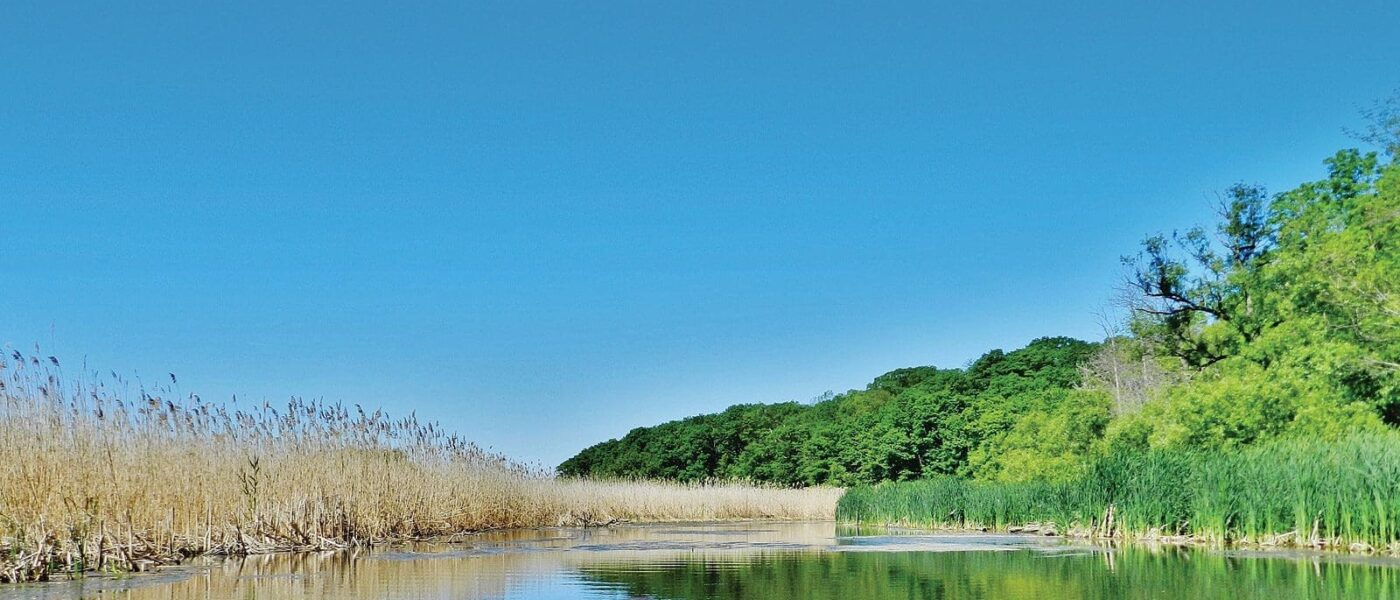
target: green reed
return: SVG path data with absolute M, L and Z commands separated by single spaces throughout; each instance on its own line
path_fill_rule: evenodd
M 1224 545 L 1237 543 L 1352 548 L 1369 551 L 1400 551 L 1400 434 L 1359 435 L 1338 441 L 1283 440 L 1229 452 L 1163 450 L 1103 457 L 1093 461 L 1082 474 L 1061 482 L 1042 481 L 1007 483 L 944 477 L 850 489 L 838 505 L 837 518 L 847 522 L 907 524 L 959 528 L 1005 529 L 1033 523 L 1052 524 L 1060 531 L 1102 537 L 1187 537 L 1197 541 Z

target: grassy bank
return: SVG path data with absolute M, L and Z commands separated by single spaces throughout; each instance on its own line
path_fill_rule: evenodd
M 336 548 L 359 543 L 454 534 L 491 528 L 603 524 L 619 520 L 648 521 L 766 518 L 830 518 L 839 490 L 766 488 L 732 484 L 687 484 L 562 480 L 486 451 L 432 424 L 334 404 L 293 400 L 281 406 L 210 403 L 180 392 L 173 376 L 158 387 L 90 374 L 68 378 L 57 359 L 13 353 L 0 362 L 0 571 L 0 582 L 44 579 L 58 574 L 98 570 L 138 570 L 205 553 L 235 554 Z
M 1173 538 L 1220 545 L 1243 544 L 1302 546 L 1372 552 L 1400 553 L 1400 435 L 1393 433 L 1355 437 L 1334 443 L 1302 440 L 1279 441 L 1230 453 L 1163 451 L 1099 459 L 1082 475 L 1058 482 L 1004 483 L 945 478 L 853 488 L 838 503 L 837 519 L 850 522 L 1003 530 L 1035 523 L 1063 534 L 1124 538 Z

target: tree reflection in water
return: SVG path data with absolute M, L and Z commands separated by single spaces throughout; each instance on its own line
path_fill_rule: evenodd
M 0 600 L 101 597 L 127 600 L 214 599 L 544 599 L 548 598 L 785 599 L 1119 600 L 1180 598 L 1234 600 L 1400 598 L 1400 568 L 1391 560 L 1364 561 L 1291 555 L 1266 558 L 1174 549 L 1127 548 L 1113 551 L 1037 538 L 1005 536 L 887 535 L 838 536 L 832 523 L 752 523 L 713 525 L 674 525 L 498 532 L 447 542 L 411 544 L 335 553 L 292 554 L 218 560 L 153 576 L 94 578 L 69 583 L 0 588 Z

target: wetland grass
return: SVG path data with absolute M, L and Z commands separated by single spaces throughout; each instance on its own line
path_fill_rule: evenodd
M 1231 452 L 1158 451 L 1100 458 L 1082 475 L 1058 482 L 997 483 L 947 477 L 850 489 L 838 504 L 837 520 L 862 523 L 892 523 L 953 528 L 1005 530 L 1034 524 L 1057 533 L 1095 537 L 1169 539 L 1219 545 L 1293 546 L 1400 554 L 1400 434 L 1360 435 L 1334 442 L 1314 440 L 1282 440 Z
M 831 518 L 839 489 L 779 489 L 728 483 L 684 484 L 662 482 L 566 480 L 488 452 L 432 423 L 318 401 L 291 400 L 285 404 L 212 403 L 179 392 L 174 375 L 157 387 L 89 372 L 68 379 L 56 358 L 9 352 L 0 361 L 0 582 L 28 581 L 95 571 L 133 571 L 202 554 L 254 554 L 274 551 L 332 549 L 380 541 L 431 537 L 498 528 L 605 524 L 618 521 L 665 521 L 767 518 L 786 519 Z

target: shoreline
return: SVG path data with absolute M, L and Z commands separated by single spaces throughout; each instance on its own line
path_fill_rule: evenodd
M 26 584 L 70 582 L 91 577 L 122 577 L 157 573 L 162 570 L 190 566 L 193 561 L 208 559 L 217 560 L 277 555 L 291 555 L 338 552 L 415 543 L 460 543 L 464 538 L 492 533 L 603 529 L 621 526 L 680 525 L 712 525 L 762 523 L 838 523 L 831 518 L 765 516 L 752 518 L 732 517 L 709 519 L 684 518 L 670 519 L 612 519 L 605 521 L 575 520 L 554 525 L 500 526 L 421 536 L 398 536 L 387 538 L 360 540 L 339 540 L 323 538 L 319 544 L 279 544 L 249 539 L 219 550 L 202 552 L 191 546 L 157 547 L 140 535 L 135 538 L 146 545 L 137 548 L 121 544 L 98 544 L 101 559 L 96 566 L 89 567 L 91 561 L 73 559 L 63 550 L 55 546 L 10 556 L 0 555 L 0 574 L 21 574 L 20 578 L 0 579 L 0 589 Z M 42 570 L 43 566 L 53 567 L 61 564 L 84 564 L 81 570 Z
M 1400 543 L 1384 549 L 1360 542 L 1347 543 L 1339 540 L 1310 540 L 1305 544 L 1289 543 L 1289 539 L 1298 540 L 1297 532 L 1285 532 L 1260 541 L 1247 539 L 1223 540 L 1205 536 L 1181 535 L 1163 535 L 1154 531 L 1142 533 L 1116 533 L 1108 536 L 1082 528 L 1070 528 L 1063 533 L 1053 524 L 1035 522 L 1001 528 L 979 527 L 950 527 L 928 524 L 855 522 L 837 520 L 837 525 L 859 528 L 871 528 L 892 531 L 960 534 L 1003 534 L 1105 544 L 1113 548 L 1131 545 L 1182 548 L 1228 553 L 1237 552 L 1250 552 L 1265 555 L 1272 553 L 1309 553 L 1322 556 L 1395 559 L 1400 562 Z
M 683 518 L 671 520 L 616 520 L 606 523 L 487 528 L 432 536 L 405 536 L 386 539 L 350 541 L 325 540 L 326 544 L 307 546 L 249 546 L 239 552 L 180 553 L 163 557 L 131 556 L 133 569 L 88 569 L 81 571 L 52 571 L 46 577 L 0 583 L 0 590 L 36 584 L 61 584 L 90 579 L 152 578 L 177 569 L 201 567 L 199 561 L 219 561 L 281 555 L 290 556 L 346 552 L 369 548 L 382 548 L 415 543 L 458 544 L 467 538 L 496 533 L 605 529 L 631 527 L 694 525 L 702 526 L 754 524 L 830 523 L 834 528 L 834 537 L 840 540 L 842 528 L 853 528 L 863 535 L 867 530 L 906 535 L 997 535 L 1080 544 L 1110 552 L 1129 550 L 1191 550 L 1226 556 L 1281 559 L 1307 559 L 1386 566 L 1400 569 L 1400 552 L 1381 550 L 1359 544 L 1345 545 L 1327 543 L 1299 545 L 1283 542 L 1293 534 L 1283 534 L 1272 540 L 1223 542 L 1197 536 L 1166 536 L 1154 534 L 1102 536 L 1078 528 L 1063 532 L 1047 524 L 1031 523 L 1004 528 L 948 527 L 901 523 L 880 524 L 804 518 L 738 518 L 704 519 Z M 0 568 L 9 568 L 9 564 L 0 562 Z

